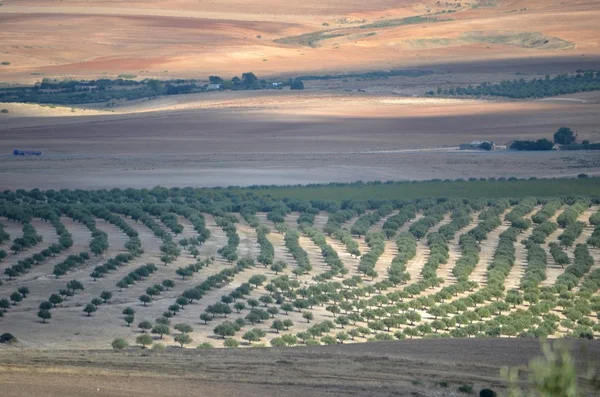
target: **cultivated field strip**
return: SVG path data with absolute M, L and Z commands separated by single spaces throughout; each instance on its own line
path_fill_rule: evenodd
M 72 237 L 72 245 L 0 286 L 0 299 L 12 297 L 17 289 L 25 288 L 18 301 L 10 303 L 0 323 L 4 331 L 23 335 L 20 339 L 26 346 L 54 348 L 66 343 L 75 348 L 104 347 L 111 338 L 122 338 L 134 343 L 143 333 L 138 325 L 149 321 L 153 343 L 196 345 L 208 342 L 211 346 L 300 345 L 346 343 L 393 339 L 480 336 L 533 336 L 598 335 L 600 331 L 596 313 L 600 307 L 600 248 L 590 243 L 596 230 L 590 219 L 600 207 L 588 199 L 560 203 L 556 208 L 533 199 L 484 201 L 421 200 L 366 209 L 361 204 L 331 213 L 290 204 L 299 211 L 284 208 L 282 203 L 270 204 L 273 212 L 245 210 L 241 213 L 205 205 L 189 211 L 175 205 L 135 207 L 115 206 L 108 211 L 92 208 L 94 227 L 61 215 L 60 221 Z M 52 275 L 54 266 L 74 254 L 90 251 L 94 228 L 106 234 L 108 247 L 66 270 L 66 274 Z M 33 223 L 44 242 L 27 249 L 35 251 L 58 240 L 57 230 L 51 223 L 34 218 Z M 565 242 L 569 263 L 563 268 L 555 264 L 550 244 Z M 60 291 L 64 300 L 47 309 L 37 309 Z M 26 254 L 10 254 L 2 263 L 5 268 Z M 166 324 L 192 326 L 187 331 L 164 330 Z M 41 321 L 36 316 L 46 310 L 52 315 Z M 69 286 L 76 280 L 82 288 Z M 44 339 L 34 337 L 43 330 Z

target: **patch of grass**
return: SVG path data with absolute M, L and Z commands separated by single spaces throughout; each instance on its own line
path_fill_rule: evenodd
M 368 32 L 370 33 L 360 34 L 352 34 L 347 36 L 348 40 L 358 40 L 364 38 L 371 37 L 377 35 L 377 33 L 375 32 Z
M 309 75 L 299 76 L 296 78 L 303 80 L 321 80 L 344 79 L 352 78 L 369 79 L 374 79 L 394 77 L 419 77 L 433 74 L 433 71 L 425 70 L 412 70 L 409 69 L 405 70 L 376 71 L 371 72 L 355 73 L 329 75 Z
M 0 63 L 2 65 L 7 66 L 11 64 L 11 62 L 5 61 L 4 61 Z
M 138 76 L 137 75 L 124 73 L 125 74 L 120 74 L 119 73 L 118 78 L 125 79 L 134 79 Z
M 9 110 L 7 109 L 2 109 L 1 108 L 0 113 L 6 114 L 9 113 Z
M 274 42 L 282 44 L 291 45 L 297 45 L 310 47 L 315 48 L 319 47 L 319 41 L 320 41 L 337 37 L 346 36 L 342 33 L 333 33 L 337 30 L 324 30 L 311 33 L 304 34 L 296 36 L 291 36 L 278 39 L 274 40 Z
M 440 19 L 428 17 L 420 16 L 413 16 L 404 18 L 396 19 L 383 20 L 359 26 L 362 29 L 381 28 L 385 28 L 399 26 L 415 24 L 426 23 L 430 23 L 446 21 L 450 21 L 452 19 Z
M 457 390 L 462 393 L 468 394 L 472 394 L 473 392 L 473 387 L 470 385 L 460 385 Z
M 556 37 L 547 36 L 539 32 L 520 32 L 482 31 L 480 32 L 471 32 L 463 34 L 462 39 L 470 43 L 483 43 L 507 45 L 515 46 L 524 48 L 543 49 L 566 49 L 573 48 L 574 44 Z
M 443 388 L 447 388 L 449 387 L 449 383 L 446 381 L 440 381 L 439 383 L 438 381 L 438 386 L 439 386 Z
M 421 380 L 417 379 L 413 379 L 412 381 L 411 379 L 411 384 L 415 386 L 423 386 L 423 382 Z
M 471 5 L 471 8 L 476 9 L 480 7 L 494 7 L 498 5 L 498 1 L 496 0 L 480 0 L 476 3 Z

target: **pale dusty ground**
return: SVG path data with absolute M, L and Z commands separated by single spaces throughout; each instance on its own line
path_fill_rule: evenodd
M 16 112 L 0 116 L 7 121 L 0 124 L 0 188 L 90 188 L 174 186 L 197 186 L 306 183 L 340 181 L 487 177 L 572 176 L 580 173 L 599 174 L 600 164 L 596 153 L 581 152 L 559 153 L 468 152 L 454 150 L 460 143 L 489 138 L 502 145 L 516 138 L 538 139 L 551 136 L 558 126 L 567 125 L 577 130 L 581 139 L 600 140 L 600 131 L 597 126 L 599 103 L 570 101 L 538 101 L 516 102 L 410 98 L 382 94 L 307 92 L 292 95 L 288 92 L 222 93 L 212 95 L 169 98 L 170 102 L 144 103 L 120 109 L 121 114 L 81 115 L 66 110 L 42 108 L 47 115 L 55 111 L 58 117 L 35 117 L 38 105 L 19 105 Z M 14 148 L 44 150 L 44 156 L 39 158 L 14 158 L 11 154 Z

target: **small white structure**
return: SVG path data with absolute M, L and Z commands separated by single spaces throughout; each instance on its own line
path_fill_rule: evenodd
M 208 84 L 207 89 L 207 90 L 211 91 L 216 90 L 220 90 L 221 88 L 221 84 Z

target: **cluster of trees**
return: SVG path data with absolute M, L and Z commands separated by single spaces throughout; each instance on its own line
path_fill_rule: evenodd
M 522 78 L 513 80 L 504 80 L 496 84 L 485 82 L 477 86 L 459 87 L 446 88 L 438 87 L 436 92 L 432 91 L 427 92 L 427 95 L 462 96 L 500 96 L 518 99 L 529 98 L 540 98 L 582 92 L 600 90 L 600 71 L 587 71 L 570 74 L 564 74 L 558 75 L 552 78 L 548 74 L 542 79 L 535 78 L 528 81 Z
M 393 237 L 396 233 L 398 229 L 412 219 L 416 217 L 417 210 L 415 206 L 411 204 L 404 204 L 400 209 L 398 213 L 389 217 L 383 224 L 383 231 L 388 239 Z
M 537 224 L 541 224 L 549 220 L 563 204 L 561 200 L 550 200 L 544 204 L 542 208 L 535 214 L 531 218 L 533 222 Z
M 433 214 L 425 216 L 410 225 L 409 231 L 418 241 L 427 235 L 428 230 L 440 222 L 443 218 L 443 214 L 433 213 Z
M 179 206 L 175 208 L 179 210 L 179 215 L 185 216 L 192 224 L 197 234 L 195 241 L 197 241 L 199 245 L 202 245 L 211 235 L 210 231 L 206 228 L 206 224 L 204 216 L 200 213 L 196 211 L 192 211 L 189 207 L 183 207 L 186 209 L 184 210 Z M 190 238 L 190 244 L 195 245 Z
M 385 248 L 385 244 L 386 236 L 381 232 L 368 232 L 365 237 L 365 241 L 370 249 L 367 253 L 362 255 L 357 269 L 359 272 L 372 279 L 378 277 L 378 273 L 375 269 L 375 266 L 379 258 L 383 253 Z
M 309 273 L 313 269 L 309 259 L 306 251 L 301 247 L 299 243 L 299 239 L 300 235 L 296 230 L 291 230 L 286 233 L 284 240 L 286 248 L 288 249 L 296 261 L 298 265 L 298 269 L 296 274 L 300 275 Z
M 265 226 L 264 225 L 256 227 L 257 239 L 258 243 L 260 247 L 260 252 L 257 258 L 257 262 L 262 263 L 265 267 L 269 265 L 273 264 L 274 258 L 274 248 L 272 244 L 268 239 L 267 236 L 271 231 Z
M 178 223 L 177 215 L 173 213 L 169 212 L 165 212 L 160 215 L 160 219 L 163 224 L 168 228 L 176 235 L 182 233 L 184 229 L 182 225 Z
M 306 224 L 301 225 L 301 230 L 310 237 L 315 244 L 321 249 L 321 253 L 325 262 L 331 269 L 317 276 L 316 280 L 319 281 L 331 279 L 335 276 L 348 274 L 349 270 L 344 265 L 338 255 L 336 250 L 332 246 L 327 243 L 325 235 L 316 228 Z
M 107 274 L 118 269 L 119 267 L 123 266 L 133 260 L 134 256 L 128 253 L 119 254 L 113 258 L 108 259 L 104 264 L 95 267 L 89 276 L 95 280 L 103 277 Z
M 578 244 L 574 251 L 574 259 L 573 263 L 565 269 L 564 273 L 559 276 L 556 283 L 558 285 L 564 285 L 569 290 L 576 286 L 581 278 L 589 271 L 594 262 L 592 257 L 586 244 Z
M 181 267 L 176 270 L 177 275 L 182 277 L 183 280 L 185 280 L 185 277 L 192 277 L 194 272 L 198 272 L 203 268 L 208 266 L 213 263 L 213 258 L 207 258 L 204 260 L 198 260 L 195 264 L 191 264 L 185 267 Z
M 555 242 L 551 242 L 549 245 L 550 253 L 552 256 L 556 264 L 561 266 L 561 268 L 564 268 L 564 266 L 570 264 L 570 260 L 568 256 L 564 250 L 560 247 L 560 245 Z
M 10 294 L 9 298 L 0 298 L 0 317 L 3 317 L 4 315 L 10 307 L 11 300 L 15 306 L 29 295 L 30 291 L 28 287 L 24 286 L 17 289 L 18 290 Z
M 547 254 L 545 250 L 539 245 L 535 243 L 529 243 L 527 247 L 527 265 L 524 276 L 521 281 L 521 288 L 524 290 L 532 289 L 538 286 L 540 283 L 546 279 Z
M 131 272 L 126 276 L 116 283 L 116 287 L 117 287 L 121 290 L 135 284 L 137 282 L 145 279 L 153 273 L 158 270 L 157 266 L 151 263 L 147 264 L 139 267 Z
M 510 148 L 514 150 L 523 151 L 548 151 L 554 149 L 554 143 L 546 138 L 543 138 L 535 141 L 529 140 L 516 140 L 511 144 Z
M 339 229 L 334 232 L 334 237 L 344 244 L 348 253 L 354 257 L 360 257 L 361 253 L 358 243 L 353 239 L 350 233 L 345 229 Z
M 238 90 L 253 90 L 276 89 L 280 89 L 287 85 L 294 87 L 294 83 L 298 87 L 298 83 L 302 83 L 302 80 L 298 79 L 290 79 L 286 82 L 279 82 L 260 79 L 252 72 L 247 72 L 242 74 L 241 78 L 235 75 L 231 80 L 226 80 L 218 76 L 210 76 L 209 79 L 210 84 L 221 84 L 221 89 Z M 291 88 L 294 89 L 304 89 L 302 84 L 302 88 Z M 277 82 L 277 86 L 273 84 Z
M 1 222 L 0 225 L 0 244 L 10 241 L 10 235 L 4 230 L 4 226 Z
M 57 278 L 65 274 L 70 270 L 84 263 L 91 258 L 87 252 L 83 252 L 77 255 L 73 254 L 68 256 L 65 260 L 55 265 L 53 271 L 53 275 Z
M 491 291 L 500 291 L 500 294 L 504 289 L 504 282 L 515 262 L 516 258 L 516 250 L 514 244 L 516 242 L 519 232 L 516 228 L 511 227 L 499 235 L 499 242 L 494 254 L 492 261 L 488 267 L 487 284 L 486 288 Z
M 237 222 L 237 218 L 234 216 L 224 216 L 216 218 L 217 225 L 221 227 L 228 237 L 228 241 L 227 245 L 219 249 L 218 253 L 230 263 L 232 263 L 238 259 L 237 248 L 239 244 L 239 237 L 236 231 L 235 222 Z
M 559 239 L 561 245 L 565 247 L 572 247 L 576 239 L 580 236 L 584 229 L 585 223 L 576 221 L 578 222 L 571 223 L 567 225 L 562 234 L 558 236 L 558 241 Z
M 535 141 L 529 140 L 516 140 L 511 144 L 510 148 L 514 150 L 525 151 L 543 151 L 554 150 L 555 144 L 560 145 L 561 150 L 600 150 L 600 144 L 592 144 L 587 140 L 582 141 L 582 143 L 576 143 L 576 135 L 569 127 L 560 127 L 554 134 L 553 141 L 543 138 Z
M 452 211 L 451 216 L 451 221 L 447 224 L 441 226 L 438 230 L 439 234 L 444 237 L 445 241 L 450 241 L 455 235 L 459 230 L 469 225 L 471 221 L 470 213 L 473 206 L 479 208 L 478 204 L 474 202 L 467 205 L 458 207 Z
M 49 220 L 55 228 L 59 237 L 59 242 L 54 244 L 43 250 L 24 259 L 19 260 L 17 263 L 5 269 L 4 274 L 11 279 L 20 275 L 27 273 L 32 266 L 40 264 L 50 257 L 56 256 L 73 245 L 72 237 L 60 220 L 58 215 L 47 208 L 37 210 L 32 214 L 24 215 L 29 216 L 34 215 L 42 217 L 42 219 Z M 37 236 L 35 230 L 32 225 L 31 228 L 27 227 L 29 237 L 26 239 L 41 239 L 41 236 Z M 4 215 L 14 214 L 11 209 L 7 209 Z M 27 222 L 23 228 L 25 233 L 26 226 L 31 224 Z M 84 257 L 88 254 L 84 253 L 79 257 Z
M 134 75 L 124 76 L 128 78 L 88 80 L 57 80 L 45 78 L 40 82 L 31 87 L 10 87 L 0 90 L 0 102 L 11 102 L 69 104 L 94 103 L 124 100 L 134 100 L 144 98 L 151 98 L 164 95 L 176 95 L 205 92 L 209 91 L 209 86 L 195 79 L 178 79 L 166 80 L 148 79 L 136 80 Z M 209 84 L 219 84 L 221 90 L 250 90 L 281 89 L 285 86 L 290 86 L 293 90 L 305 89 L 301 78 L 290 79 L 283 82 L 260 79 L 252 72 L 242 73 L 242 78 L 236 76 L 229 80 L 225 80 L 217 76 L 209 76 Z
M 68 207 L 63 210 L 65 214 L 74 220 L 83 224 L 92 232 L 92 239 L 89 244 L 90 251 L 95 255 L 100 255 L 109 248 L 108 237 L 107 233 L 97 229 L 94 218 L 89 211 L 82 207 Z
M 76 292 L 84 290 L 84 287 L 82 283 L 76 280 L 72 280 L 67 283 L 65 288 L 59 290 L 59 293 L 51 294 L 48 301 L 43 301 L 39 306 L 39 310 L 37 316 L 45 323 L 52 318 L 51 309 L 64 302 L 69 297 L 74 296 Z M 95 311 L 95 304 L 101 304 L 112 297 L 112 293 L 107 291 L 103 291 L 100 298 L 95 298 L 90 305 L 87 305 L 84 309 L 88 314 L 88 315 Z M 94 310 L 93 310 L 87 306 L 94 306 Z
M 25 249 L 30 248 L 34 246 L 43 241 L 42 236 L 37 234 L 35 227 L 31 223 L 27 222 L 23 224 L 23 236 L 14 239 L 11 248 L 11 250 L 15 253 L 19 252 Z
M 407 263 L 416 256 L 417 246 L 417 242 L 415 238 L 411 233 L 403 232 L 397 236 L 396 243 L 398 250 L 398 254 L 394 257 L 388 270 L 388 279 L 393 285 L 404 284 L 410 280 L 410 276 L 406 269 Z
M 340 229 L 343 223 L 362 213 L 366 210 L 366 206 L 362 211 L 362 212 L 358 212 L 353 209 L 343 209 L 335 212 L 331 214 L 328 218 L 324 231 L 330 236 Z
M 557 217 L 557 223 L 563 228 L 565 228 L 572 224 L 577 222 L 578 217 L 590 206 L 590 202 L 587 200 L 578 200 L 570 206 Z
M 587 241 L 588 244 L 596 248 L 600 248 L 600 212 L 597 213 L 592 215 L 589 220 L 590 224 L 594 225 L 595 227 L 593 232 L 589 239 Z
M 558 228 L 557 224 L 549 221 L 545 221 L 534 227 L 532 233 L 528 239 L 528 244 L 533 243 L 538 244 L 542 244 L 550 234 L 552 234 Z
M 183 301 L 187 299 L 187 304 L 191 304 L 196 301 L 202 298 L 206 293 L 212 289 L 219 288 L 227 283 L 237 274 L 256 265 L 252 259 L 242 259 L 237 262 L 235 266 L 231 268 L 224 269 L 218 273 L 210 276 L 200 284 L 193 288 L 184 291 L 180 297 L 176 301 L 175 305 L 185 305 Z M 227 303 L 223 305 L 212 305 L 212 315 L 209 312 L 201 314 L 200 319 L 206 322 L 211 321 L 215 314 L 227 314 L 232 312 Z M 238 287 L 229 295 L 232 301 L 250 293 L 253 289 L 252 284 L 245 283 Z M 228 313 L 225 306 L 229 309 Z
M 386 203 L 378 208 L 377 210 L 368 214 L 364 215 L 357 219 L 353 226 L 351 228 L 350 233 L 358 236 L 359 238 L 366 235 L 370 228 L 372 226 L 378 222 L 383 218 L 387 216 L 394 210 L 394 206 L 390 203 Z

